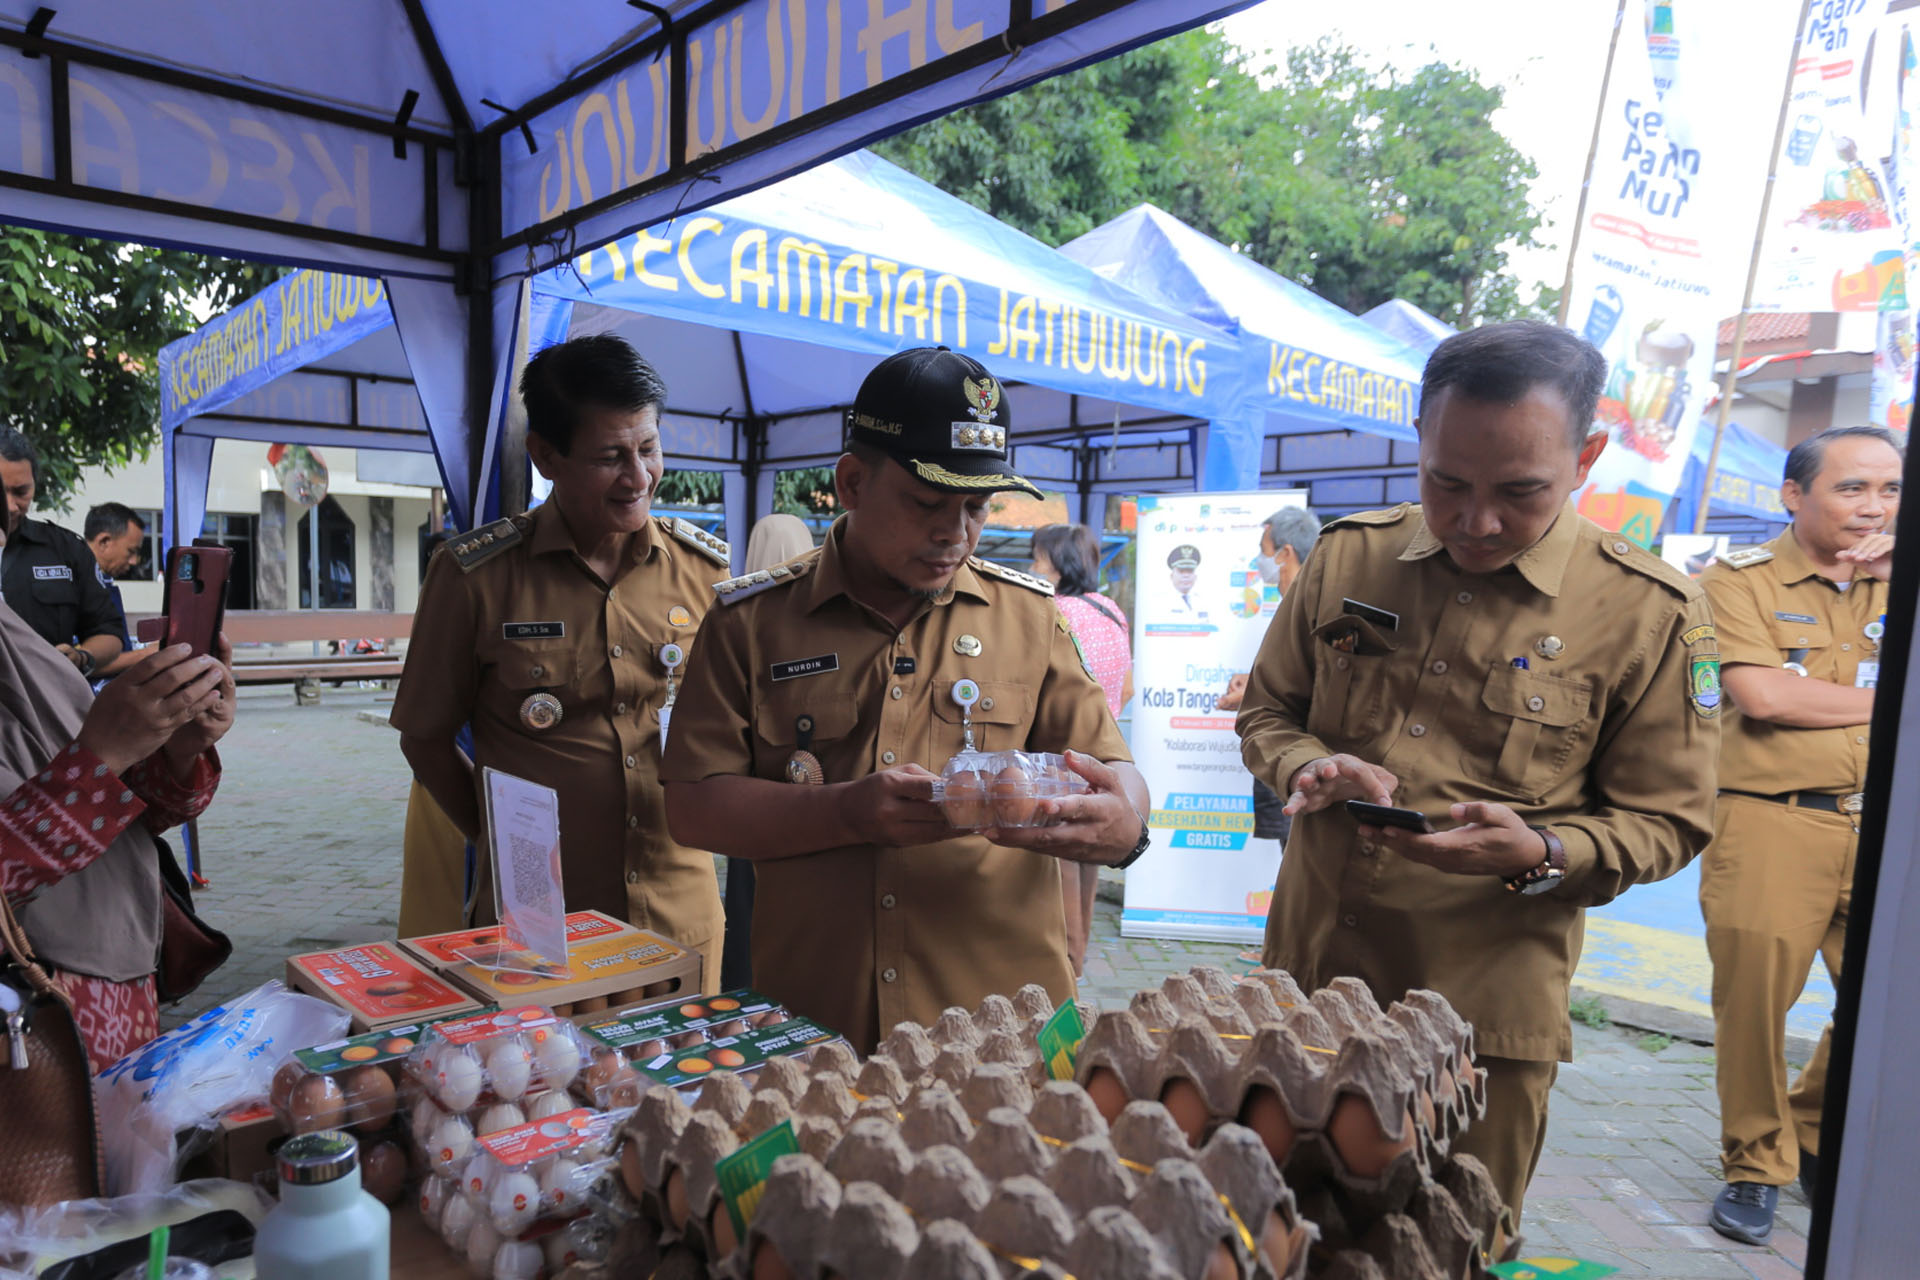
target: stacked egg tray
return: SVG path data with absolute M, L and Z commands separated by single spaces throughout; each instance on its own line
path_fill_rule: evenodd
M 1437 993 L 1414 990 L 1383 1013 L 1363 983 L 1342 978 L 1307 997 L 1285 972 L 1257 970 L 1236 983 L 1218 969 L 1197 967 L 1133 998 L 1128 1009 L 1101 1016 L 1077 1054 L 1076 1075 L 1098 1108 L 1116 1127 L 1143 1099 L 1162 1104 L 1190 1145 L 1240 1125 L 1253 1132 L 1294 1193 L 1301 1214 L 1318 1228 L 1308 1274 L 1353 1277 L 1476 1277 L 1517 1250 L 1510 1217 L 1480 1161 L 1451 1151 L 1454 1141 L 1485 1109 L 1485 1076 L 1473 1065 L 1472 1030 Z
M 401 1103 L 406 1084 L 403 1072 L 405 1057 L 417 1044 L 418 1028 L 410 1027 L 370 1033 L 294 1053 L 274 1072 L 268 1100 L 283 1134 L 293 1135 L 331 1129 L 348 1131 L 359 1143 L 363 1187 L 390 1206 L 402 1198 L 413 1171 L 408 1157 Z

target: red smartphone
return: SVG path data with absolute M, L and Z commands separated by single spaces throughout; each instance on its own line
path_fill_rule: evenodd
M 170 549 L 166 562 L 164 628 L 159 644 L 163 647 L 185 642 L 194 656 L 209 654 L 223 625 L 225 592 L 232 562 L 232 551 L 227 547 L 195 545 Z

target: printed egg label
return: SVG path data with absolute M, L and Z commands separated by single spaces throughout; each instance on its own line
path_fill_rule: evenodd
M 723 1037 L 673 1053 L 663 1064 L 659 1059 L 634 1065 L 645 1078 L 676 1088 L 701 1081 L 717 1069 L 750 1073 L 774 1058 L 798 1054 L 828 1041 L 841 1040 L 839 1034 L 805 1018 L 795 1018 L 772 1026 L 753 1029 L 738 1035 Z
M 416 1023 L 426 1018 L 455 1014 L 478 1007 L 477 1002 L 400 953 L 395 947 L 378 942 L 350 948 L 295 956 L 287 959 L 288 985 L 349 1009 L 367 1024 L 378 1026 L 398 1021 Z
M 443 1021 L 434 1026 L 434 1034 L 439 1040 L 458 1045 L 471 1044 L 516 1032 L 524 1034 L 537 1044 L 542 1029 L 555 1027 L 563 1021 L 547 1010 L 534 1006 L 524 1006 L 516 1009 L 494 1011 L 478 1015 Z
M 604 1137 L 613 1122 L 609 1115 L 586 1108 L 576 1108 L 542 1120 L 532 1121 L 487 1135 L 478 1142 L 479 1147 L 506 1168 L 520 1168 L 559 1153 L 573 1150 L 599 1137 Z
M 782 1007 L 771 998 L 748 989 L 741 989 L 710 997 L 675 998 L 669 1002 L 628 1010 L 616 1016 L 587 1023 L 582 1028 L 608 1047 L 623 1050 L 648 1040 L 663 1039 L 677 1034 L 719 1026 L 735 1020 L 745 1020 Z
M 428 1027 L 436 1025 L 433 1020 L 413 1024 L 388 1027 L 381 1030 L 296 1051 L 294 1056 L 309 1072 L 332 1073 L 361 1066 L 385 1064 L 403 1058 L 410 1053 Z

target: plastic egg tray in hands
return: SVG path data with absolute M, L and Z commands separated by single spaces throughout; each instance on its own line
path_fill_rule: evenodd
M 1041 801 L 1090 791 L 1087 781 L 1071 769 L 1060 754 L 1007 751 L 963 752 L 951 758 L 932 787 L 932 801 L 942 806 L 949 824 L 957 830 L 1012 829 L 1050 825 L 1041 808 Z

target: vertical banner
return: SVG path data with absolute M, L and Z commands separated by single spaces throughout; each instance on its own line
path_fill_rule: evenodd
M 1248 672 L 1280 598 L 1278 588 L 1263 579 L 1258 563 L 1265 520 L 1280 508 L 1307 506 L 1304 490 L 1145 496 L 1138 499 L 1134 660 L 1136 693 L 1131 744 L 1135 761 L 1152 791 L 1151 849 L 1126 875 L 1122 933 L 1127 936 L 1256 941 L 1262 936 L 1281 851 L 1277 840 L 1253 838 L 1252 775 L 1242 766 L 1234 714 L 1216 707 L 1233 676 Z
M 1920 90 L 1914 74 L 1919 68 L 1911 29 L 1903 22 L 1895 32 L 1890 24 L 1880 32 L 1880 41 L 1894 47 L 1894 134 L 1889 176 L 1889 192 L 1894 221 L 1901 233 L 1905 278 L 1902 291 L 1905 309 L 1881 309 L 1878 319 L 1871 394 L 1872 423 L 1905 433 L 1910 428 L 1916 377 L 1916 341 L 1920 334 L 1920 311 L 1913 296 L 1916 270 L 1920 270 L 1920 218 L 1915 217 L 1912 201 L 1917 180 L 1914 124 L 1915 96 Z
M 1897 41 L 1876 30 L 1887 12 L 1886 0 L 1828 0 L 1811 5 L 1795 69 L 1752 308 L 1789 312 L 1906 311 L 1902 237 L 1895 221 L 1889 178 L 1893 137 L 1890 85 L 1874 85 L 1875 77 L 1893 72 Z
M 1568 323 L 1603 352 L 1610 368 L 1594 424 L 1610 441 L 1577 500 L 1582 514 L 1650 546 L 1682 474 L 1713 378 L 1719 319 L 1739 310 L 1750 228 L 1756 228 L 1772 138 L 1764 123 L 1772 117 L 1802 5 L 1796 0 L 1628 0 L 1606 95 L 1569 292 Z

